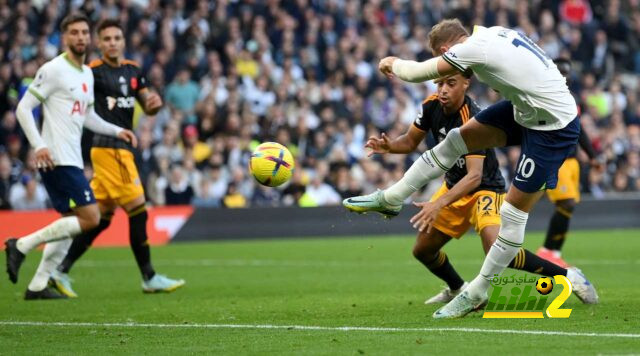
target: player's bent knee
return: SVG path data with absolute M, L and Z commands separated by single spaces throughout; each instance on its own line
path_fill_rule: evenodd
M 91 205 L 93 206 L 86 207 L 78 211 L 77 216 L 83 231 L 87 231 L 92 229 L 98 226 L 100 222 L 101 215 L 99 210 L 96 205 Z
M 417 245 L 413 248 L 413 257 L 420 261 L 431 261 L 435 259 L 438 255 L 438 250 L 434 251 L 433 251 L 425 246 L 421 246 Z
M 563 209 L 571 214 L 574 210 L 576 205 L 576 201 L 573 199 L 566 199 L 564 200 L 560 200 L 556 202 L 556 206 L 559 208 Z

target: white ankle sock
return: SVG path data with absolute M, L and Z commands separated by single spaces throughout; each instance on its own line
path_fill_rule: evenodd
M 24 254 L 26 254 L 39 245 L 43 243 L 61 240 L 73 237 L 81 233 L 80 224 L 77 217 L 73 216 L 66 217 L 63 217 L 57 220 L 43 228 L 31 234 L 18 239 L 17 244 L 18 250 Z
M 392 205 L 400 205 L 413 193 L 418 190 L 429 182 L 445 173 L 449 168 L 453 166 L 458 158 L 468 152 L 467 147 L 459 132 L 459 128 L 455 128 L 449 132 L 444 140 L 430 150 L 423 153 L 419 159 L 414 162 L 404 175 L 403 178 L 385 190 L 383 195 L 386 202 Z
M 494 274 L 500 274 L 509 264 L 516 255 L 521 247 L 524 240 L 524 235 L 528 214 L 516 208 L 505 200 L 502 205 L 500 210 L 501 216 L 501 224 L 497 240 L 493 244 L 484 261 L 479 275 L 471 282 L 468 289 L 470 294 L 475 297 L 483 295 L 490 285 L 489 281 L 494 277 Z

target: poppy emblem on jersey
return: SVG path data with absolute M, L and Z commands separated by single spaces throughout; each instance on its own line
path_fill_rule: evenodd
M 86 83 L 83 83 L 82 85 L 82 89 L 84 93 L 87 93 L 88 91 L 88 87 Z
M 133 77 L 135 78 L 131 78 L 131 87 L 134 91 L 135 89 L 136 91 L 138 84 L 137 78 Z

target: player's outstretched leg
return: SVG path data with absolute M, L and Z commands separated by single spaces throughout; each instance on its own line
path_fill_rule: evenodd
M 130 238 L 130 245 L 143 278 L 142 286 L 143 292 L 148 293 L 167 292 L 171 292 L 183 286 L 186 282 L 181 279 L 174 280 L 163 275 L 156 273 L 151 263 L 150 251 L 146 228 L 148 217 L 146 206 L 143 201 L 143 203 L 127 210 L 129 218 Z
M 53 271 L 55 271 L 56 266 L 61 262 L 68 250 L 72 242 L 71 238 L 63 240 L 50 242 L 45 245 L 40 263 L 34 276 L 29 284 L 25 293 L 25 300 L 48 299 L 58 299 L 70 297 L 75 297 L 75 295 L 67 293 L 62 293 L 57 291 L 53 281 L 49 279 Z
M 369 212 L 377 212 L 389 217 L 398 215 L 404 201 L 412 194 L 434 179 L 444 174 L 456 161 L 459 157 L 469 152 L 460 132 L 460 128 L 451 129 L 443 141 L 431 149 L 423 153 L 412 165 L 400 180 L 385 190 L 376 192 L 368 195 L 348 198 L 343 201 L 343 205 L 349 210 L 360 213 Z
M 32 250 L 38 246 L 44 243 L 66 239 L 75 236 L 81 232 L 81 225 L 79 219 L 75 216 L 68 216 L 59 219 L 39 230 L 31 234 L 18 239 L 10 239 L 5 242 L 7 261 L 6 259 L 8 278 L 15 284 L 18 279 L 18 273 L 25 256 Z

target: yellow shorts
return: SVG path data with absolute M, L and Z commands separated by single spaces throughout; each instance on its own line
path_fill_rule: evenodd
M 499 210 L 505 195 L 505 194 L 486 190 L 482 190 L 462 197 L 448 206 L 441 209 L 433 225 L 437 229 L 443 233 L 454 238 L 459 238 L 467 232 L 472 225 L 479 234 L 485 227 L 493 225 L 500 225 L 500 215 Z M 432 196 L 431 201 L 435 200 L 449 191 L 445 182 L 440 189 Z
M 134 160 L 134 156 L 129 150 L 122 149 L 95 147 L 91 149 L 91 160 L 93 165 L 94 175 L 91 181 L 91 187 L 94 192 L 96 200 L 111 200 L 122 206 L 145 194 L 144 192 Z
M 573 199 L 578 203 L 580 200 L 580 192 L 579 188 L 580 174 L 580 168 L 578 160 L 572 157 L 573 158 L 567 158 L 559 169 L 558 174 L 558 182 L 556 188 L 551 190 L 547 190 L 547 196 L 553 203 L 560 200 Z

